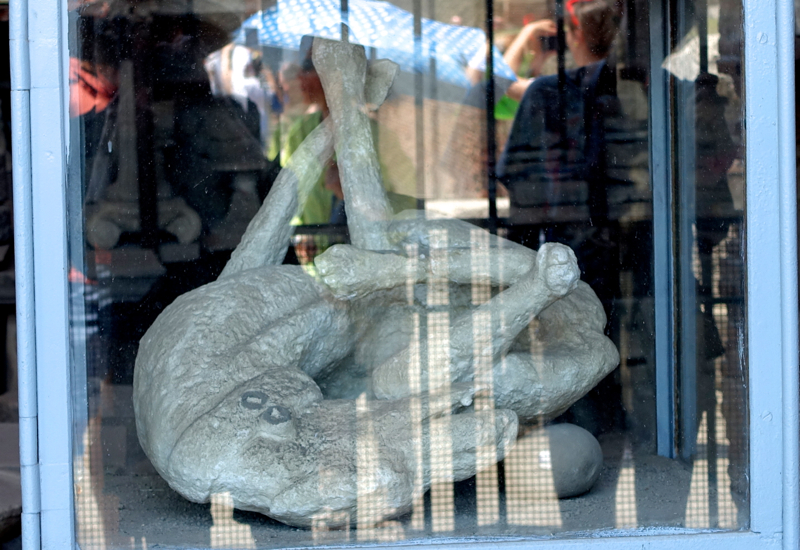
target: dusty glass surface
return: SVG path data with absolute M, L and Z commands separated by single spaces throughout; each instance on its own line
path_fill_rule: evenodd
M 81 548 L 149 547 L 267 548 L 460 538 L 568 536 L 589 531 L 654 527 L 737 530 L 748 527 L 747 402 L 744 309 L 744 166 L 741 2 L 734 0 L 651 2 L 640 0 L 432 0 L 377 2 L 366 0 L 87 0 L 70 3 L 70 282 L 73 368 L 76 530 Z

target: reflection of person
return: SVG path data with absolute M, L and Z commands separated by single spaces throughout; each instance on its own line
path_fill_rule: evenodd
M 298 89 L 306 110 L 292 122 L 286 132 L 277 132 L 273 134 L 268 157 L 279 159 L 281 166 L 286 166 L 289 159 L 305 139 L 330 114 L 320 79 L 311 60 L 310 50 L 298 71 L 295 66 L 287 66 L 281 72 L 281 82 L 288 96 Z M 292 223 L 296 225 L 311 225 L 333 223 L 345 223 L 343 199 L 338 169 L 335 159 L 328 163 L 322 174 Z M 373 138 L 377 139 L 379 132 L 382 140 L 388 140 L 387 147 L 380 148 L 392 150 L 380 167 L 384 188 L 388 191 L 393 209 L 398 212 L 415 206 L 415 200 L 409 196 L 414 187 L 412 167 L 398 145 L 393 148 L 396 138 L 385 131 L 380 132 L 374 119 L 370 119 Z M 296 84 L 291 81 L 294 74 Z
M 524 92 L 507 142 L 498 164 L 498 175 L 509 190 L 511 226 L 508 237 L 534 247 L 540 242 L 551 241 L 567 244 L 575 251 L 583 280 L 591 286 L 603 304 L 609 319 L 606 331 L 614 338 L 618 321 L 613 308 L 619 293 L 621 245 L 617 220 L 609 216 L 608 193 L 617 182 L 609 174 L 618 172 L 608 165 L 605 134 L 608 121 L 621 118 L 621 108 L 616 93 L 616 73 L 605 61 L 617 32 L 618 13 L 607 0 L 569 0 L 567 4 L 567 45 L 578 68 L 566 71 L 564 79 L 560 84 L 558 74 L 534 78 Z M 604 395 L 595 398 L 583 427 L 597 433 L 605 426 L 621 423 L 621 409 L 607 404 L 619 403 L 619 388 L 608 379 L 597 389 Z
M 602 300 L 610 321 L 605 331 L 618 342 L 620 317 L 619 304 L 622 265 L 636 265 L 629 292 L 639 296 L 651 291 L 651 225 L 627 222 L 623 227 L 619 197 L 629 192 L 632 176 L 624 160 L 626 152 L 619 144 L 623 138 L 627 149 L 638 148 L 630 120 L 625 119 L 616 90 L 617 82 L 614 68 L 606 61 L 616 35 L 617 13 L 607 0 L 574 0 L 567 2 L 567 45 L 579 69 L 568 70 L 560 86 L 557 75 L 536 78 L 524 95 L 497 172 L 510 191 L 512 223 L 510 238 L 534 245 L 542 240 L 561 242 L 574 248 L 584 281 L 588 282 Z M 724 119 L 724 100 L 717 95 L 717 78 L 707 74 L 688 84 L 694 91 L 694 177 L 696 196 L 694 228 L 701 276 L 697 290 L 699 298 L 697 328 L 698 366 L 708 362 L 723 352 L 708 300 L 711 296 L 711 251 L 727 233 L 728 225 L 722 216 L 731 201 L 726 176 L 734 152 Z M 609 409 L 620 389 L 610 380 L 601 384 L 584 427 L 597 431 L 621 421 L 621 411 Z M 698 386 L 698 394 L 713 398 L 713 386 Z M 702 372 L 697 384 L 703 384 Z
M 618 29 L 618 16 L 615 9 L 605 0 L 568 0 L 566 6 L 569 13 L 568 27 L 566 35 L 568 48 L 578 66 L 584 66 L 604 59 L 609 53 Z
M 606 119 L 619 114 L 615 73 L 604 60 L 610 49 L 616 33 L 617 13 L 605 0 L 568 1 L 567 44 L 579 68 L 567 72 L 563 90 L 559 90 L 558 75 L 541 77 L 534 80 L 524 94 L 507 143 L 498 166 L 498 175 L 510 191 L 512 219 L 528 223 L 546 223 L 545 240 L 555 240 L 570 245 L 577 253 L 584 277 L 608 308 L 618 285 L 618 278 L 612 267 L 618 263 L 613 224 L 608 219 L 606 192 L 603 124 Z M 536 236 L 518 235 L 539 242 L 538 227 Z
M 69 111 L 72 118 L 89 114 L 96 114 L 105 110 L 113 100 L 117 91 L 116 72 L 113 68 L 106 65 L 92 63 L 91 61 L 70 57 L 69 81 L 70 97 Z
M 528 78 L 522 78 L 510 85 L 506 92 L 507 97 L 519 102 L 533 79 L 540 76 L 542 68 L 546 60 L 554 54 L 555 50 L 545 50 L 541 39 L 556 35 L 556 24 L 551 20 L 540 20 L 525 25 L 506 50 L 504 54 L 504 59 L 515 72 L 519 74 L 525 52 L 530 51 L 532 56 L 528 70 Z
M 267 143 L 269 136 L 269 117 L 271 113 L 279 114 L 283 108 L 272 74 L 261 65 L 260 54 L 244 46 L 231 43 L 211 54 L 203 62 L 208 73 L 212 92 L 216 96 L 229 96 L 239 103 L 246 114 L 255 106 L 259 117 L 259 134 L 262 142 Z
M 517 35 L 506 35 L 507 40 L 500 38 L 495 42 L 495 46 L 503 53 L 503 59 L 514 72 L 520 76 L 525 53 L 529 51 L 533 54 L 529 64 L 527 77 L 520 77 L 505 88 L 502 96 L 497 101 L 495 107 L 495 118 L 499 120 L 509 120 L 513 119 L 522 96 L 534 78 L 540 75 L 543 64 L 555 51 L 545 51 L 541 39 L 550 36 L 554 36 L 556 32 L 555 23 L 550 20 L 540 20 L 526 25 Z M 484 89 L 479 85 L 484 79 L 486 52 L 486 45 L 471 58 L 466 69 L 466 74 L 472 85 L 465 104 L 473 104 L 478 100 L 472 95 Z
M 305 109 L 302 115 L 293 120 L 286 132 L 277 132 L 273 134 L 268 157 L 277 158 L 282 166 L 286 166 L 289 159 L 305 139 L 328 115 L 328 109 L 321 83 L 310 58 L 305 58 L 298 72 L 293 66 L 285 67 L 281 72 L 281 81 L 285 83 L 286 90 L 299 89 Z M 324 170 L 320 181 L 315 185 L 293 221 L 295 225 L 325 224 L 329 222 L 333 205 L 334 192 L 331 188 L 337 188 L 336 182 L 328 181 Z M 296 79 L 297 85 L 293 85 Z

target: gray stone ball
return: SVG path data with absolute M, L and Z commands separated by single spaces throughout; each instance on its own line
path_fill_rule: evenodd
M 596 438 L 588 431 L 578 426 L 565 423 L 545 427 L 550 443 L 553 478 L 556 492 L 559 498 L 567 498 L 582 494 L 590 490 L 599 477 L 603 462 L 602 450 Z
M 541 438 L 544 432 L 549 449 L 542 449 L 541 444 L 537 445 L 538 456 L 518 457 L 527 462 L 529 468 L 534 468 L 552 476 L 553 485 L 557 498 L 567 498 L 580 495 L 590 490 L 599 477 L 603 462 L 602 450 L 597 440 L 590 432 L 574 424 L 562 423 L 536 429 L 521 436 L 511 454 L 525 447 L 521 440 L 527 437 Z

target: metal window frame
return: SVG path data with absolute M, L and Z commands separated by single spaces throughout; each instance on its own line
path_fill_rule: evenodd
M 726 550 L 800 547 L 800 451 L 798 341 L 797 232 L 794 117 L 794 8 L 792 0 L 744 0 L 747 216 L 747 308 L 750 417 L 751 523 L 749 532 L 694 532 L 670 529 L 607 531 L 572 539 L 437 543 L 437 547 L 454 549 L 472 547 L 574 549 L 584 545 L 615 550 L 697 548 Z M 66 224 L 68 136 L 67 2 L 63 0 L 10 0 L 16 261 L 17 276 L 21 470 L 23 494 L 23 544 L 24 550 L 77 548 L 72 479 L 72 429 L 67 278 L 68 268 Z

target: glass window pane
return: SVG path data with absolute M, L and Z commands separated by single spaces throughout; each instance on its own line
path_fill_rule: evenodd
M 71 9 L 69 243 L 75 434 L 76 523 L 79 543 L 85 548 L 175 545 L 221 548 L 306 546 L 464 538 L 545 536 L 658 526 L 732 530 L 748 528 L 747 400 L 744 317 L 744 175 L 741 0 L 496 0 L 345 0 L 83 1 Z

